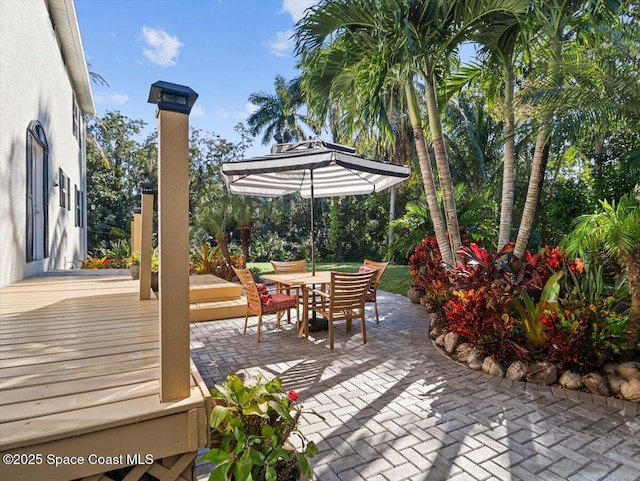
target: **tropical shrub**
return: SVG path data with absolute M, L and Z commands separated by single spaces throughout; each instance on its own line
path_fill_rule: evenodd
M 420 245 L 416 246 L 413 253 L 409 259 L 410 272 L 414 279 L 413 286 L 421 290 L 425 293 L 425 305 L 430 311 L 435 312 L 442 308 L 451 297 L 449 280 L 442 259 L 435 235 L 423 239 Z
M 211 274 L 226 280 L 231 280 L 235 277 L 232 267 L 240 268 L 244 268 L 244 258 L 234 255 L 230 255 L 233 266 L 229 265 L 222 252 L 219 246 L 211 247 L 202 241 L 198 249 L 192 247 L 190 263 L 190 272 L 197 274 Z
M 252 238 L 251 249 L 255 262 L 265 262 L 273 259 L 278 260 L 292 260 L 309 258 L 311 249 L 309 240 L 293 241 L 288 240 L 280 236 L 275 232 L 270 232 L 263 236 L 255 236 Z
M 237 375 L 231 372 L 224 383 L 216 385 L 211 391 L 215 405 L 211 415 L 210 427 L 212 443 L 215 447 L 205 454 L 202 458 L 215 464 L 209 478 L 211 480 L 289 480 L 294 472 L 312 477 L 313 471 L 308 459 L 317 454 L 318 449 L 314 442 L 308 440 L 299 430 L 299 421 L 302 414 L 302 406 L 297 404 L 298 394 L 294 391 L 284 392 L 280 378 L 264 381 L 260 375 L 245 382 Z M 288 444 L 293 434 L 300 440 L 301 449 L 293 450 Z
M 516 349 L 518 345 L 514 338 L 515 321 L 509 314 L 509 295 L 483 287 L 476 289 L 458 290 L 453 291 L 453 295 L 443 308 L 446 315 L 448 331 L 457 333 L 460 337 L 476 346 L 485 356 L 491 355 L 500 361 L 510 361 L 516 357 Z
M 116 268 L 115 265 L 114 260 L 105 256 L 101 257 L 94 257 L 88 254 L 87 259 L 80 261 L 83 269 L 105 269 Z
M 452 297 L 443 305 L 447 330 L 458 333 L 464 341 L 472 343 L 486 355 L 490 355 L 501 361 L 512 361 L 516 356 L 533 361 L 543 360 L 555 363 L 561 370 L 574 369 L 585 372 L 598 367 L 607 359 L 613 359 L 629 348 L 624 340 L 629 308 L 629 287 L 624 280 L 624 274 L 613 282 L 607 282 L 605 267 L 584 263 L 579 257 L 569 261 L 562 248 L 548 246 L 534 254 L 527 251 L 521 260 L 511 254 L 511 245 L 496 253 L 489 253 L 483 248 L 473 243 L 458 250 L 461 261 L 447 271 Z M 424 278 L 441 274 L 435 265 L 425 261 L 423 256 L 421 266 L 427 268 L 416 272 Z

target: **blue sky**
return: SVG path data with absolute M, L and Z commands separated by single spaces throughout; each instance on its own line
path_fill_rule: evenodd
M 132 119 L 143 119 L 151 130 L 156 126 L 155 106 L 147 102 L 150 85 L 159 80 L 190 86 L 199 95 L 190 117 L 190 125 L 218 134 L 230 141 L 239 142 L 239 137 L 233 128 L 238 122 L 245 122 L 254 107 L 247 100 L 250 93 L 260 91 L 273 92 L 274 77 L 279 73 L 289 80 L 297 75 L 290 38 L 295 23 L 315 0 L 74 0 L 86 56 L 92 70 L 105 78 L 110 87 L 92 85 L 98 116 L 109 110 L 118 110 Z M 268 152 L 268 146 L 262 146 L 259 136 L 246 156 L 262 155 Z

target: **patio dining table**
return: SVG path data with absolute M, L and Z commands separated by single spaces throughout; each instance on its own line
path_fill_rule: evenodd
M 331 271 L 316 271 L 315 274 L 311 272 L 290 273 L 282 274 L 261 274 L 262 278 L 272 281 L 278 285 L 288 288 L 300 288 L 303 293 L 303 317 L 301 322 L 298 322 L 297 329 L 297 335 L 299 339 L 307 332 L 309 299 L 308 290 L 304 287 L 309 286 L 321 285 L 323 286 L 331 282 Z

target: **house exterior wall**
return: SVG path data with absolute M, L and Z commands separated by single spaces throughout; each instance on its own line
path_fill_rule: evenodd
M 80 129 L 80 135 L 74 137 L 73 118 L 74 89 L 45 0 L 1 0 L 0 5 L 0 282 L 0 286 L 49 270 L 71 268 L 86 255 L 86 169 L 84 124 Z M 48 222 L 47 233 L 48 257 L 27 263 L 27 127 L 34 121 L 38 121 L 43 127 L 48 145 L 48 174 L 45 182 L 48 188 Z M 70 180 L 70 208 L 60 207 L 59 169 L 63 170 Z M 82 193 L 82 227 L 76 226 L 76 210 L 75 185 Z M 70 0 L 63 4 L 74 8 Z

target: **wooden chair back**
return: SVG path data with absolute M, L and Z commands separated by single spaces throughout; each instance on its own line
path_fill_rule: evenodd
M 373 269 L 377 270 L 377 274 L 374 283 L 376 288 L 385 270 L 389 264 L 389 262 L 381 262 L 373 261 L 368 259 L 364 259 L 363 266 Z
M 271 260 L 270 262 L 276 274 L 287 273 L 298 273 L 306 271 L 306 259 L 290 261 L 277 261 Z
M 354 273 L 332 272 L 329 293 L 314 289 L 309 291 L 314 295 L 314 302 L 310 308 L 328 319 L 330 349 L 334 349 L 334 337 L 333 322 L 338 321 L 347 321 L 347 332 L 352 329 L 352 321 L 359 318 L 361 322 L 361 328 L 363 340 L 363 344 L 367 342 L 366 336 L 365 305 L 367 293 L 376 276 L 376 271 L 363 273 Z
M 241 269 L 233 268 L 239 280 L 244 287 L 249 309 L 252 313 L 260 314 L 262 310 L 262 306 L 259 292 L 250 269 Z
M 329 306 L 329 313 L 334 318 L 344 318 L 349 312 L 360 308 L 364 309 L 364 304 L 368 290 L 375 278 L 377 272 L 361 273 L 352 273 L 332 272 L 331 276 Z
M 289 313 L 290 309 L 294 308 L 297 310 L 298 306 L 298 302 L 297 298 L 288 296 L 281 293 L 270 293 L 272 303 L 268 305 L 263 304 L 258 287 L 254 280 L 252 273 L 247 269 L 239 269 L 233 268 L 236 275 L 242 284 L 245 290 L 245 296 L 247 300 L 247 309 L 245 317 L 244 333 L 246 334 L 249 315 L 254 314 L 258 316 L 257 337 L 257 342 L 259 342 L 261 333 L 262 319 L 263 314 L 277 314 L 276 319 L 276 326 L 280 328 L 280 317 L 283 312 Z
M 369 290 L 366 300 L 366 302 L 374 302 L 374 309 L 376 318 L 376 322 L 379 323 L 379 316 L 377 304 L 377 291 L 380 280 L 385 270 L 389 264 L 389 262 L 381 262 L 373 261 L 368 259 L 364 259 L 363 266 L 371 268 L 376 270 L 376 276 Z

